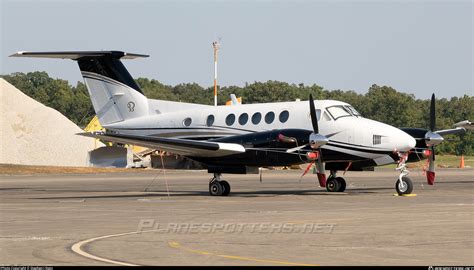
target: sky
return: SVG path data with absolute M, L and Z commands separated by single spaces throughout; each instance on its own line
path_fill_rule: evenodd
M 372 84 L 387 85 L 425 100 L 434 92 L 439 97 L 473 95 L 474 87 L 473 64 L 474 60 L 473 45 L 473 0 L 443 1 L 376 0 L 294 1 L 150 1 L 146 0 L 112 1 L 49 1 L 1 0 L 1 42 L 0 75 L 15 72 L 46 71 L 52 77 L 66 79 L 73 85 L 82 80 L 77 64 L 70 60 L 12 58 L 7 56 L 17 51 L 111 50 L 148 54 L 150 58 L 123 61 L 133 77 L 147 77 L 171 85 L 196 82 L 204 87 L 212 86 L 214 74 L 212 41 L 220 39 L 221 45 L 218 66 L 218 81 L 221 86 L 235 85 L 242 86 L 247 82 L 274 80 L 306 85 L 317 84 L 327 89 L 353 90 L 364 94 Z

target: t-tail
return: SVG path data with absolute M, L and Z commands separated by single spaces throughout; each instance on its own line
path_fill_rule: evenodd
M 126 53 L 121 51 L 70 51 L 66 52 L 19 52 L 10 56 L 15 57 L 31 57 L 48 58 L 69 59 L 77 61 L 86 85 L 95 111 L 99 119 L 100 123 L 104 126 L 114 123 L 145 116 L 149 114 L 148 101 L 141 90 L 120 60 L 121 59 L 133 59 L 137 58 L 148 57 L 148 55 Z

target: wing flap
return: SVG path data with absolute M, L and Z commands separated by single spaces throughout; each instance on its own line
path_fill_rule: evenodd
M 189 140 L 170 138 L 165 138 L 142 136 L 115 134 L 94 133 L 86 132 L 84 133 L 78 133 L 78 135 L 101 139 L 101 140 L 118 143 L 135 145 L 155 149 L 159 149 L 186 156 L 205 157 L 214 157 L 225 156 L 234 154 L 243 153 L 247 150 L 242 145 L 233 143 L 225 143 Z

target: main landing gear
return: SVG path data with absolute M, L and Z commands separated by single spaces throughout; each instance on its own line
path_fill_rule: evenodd
M 398 167 L 395 169 L 400 171 L 400 173 L 399 177 L 396 182 L 395 187 L 398 194 L 399 195 L 404 195 L 411 194 L 413 190 L 413 184 L 410 178 L 407 176 L 409 173 L 408 169 L 406 167 L 406 162 L 408 155 L 409 154 L 403 154 L 399 153 L 400 160 L 399 161 Z
M 346 187 L 346 182 L 344 178 L 336 176 L 337 171 L 331 171 L 326 184 L 326 188 L 328 192 L 344 192 Z
M 214 173 L 214 177 L 210 180 L 209 185 L 209 192 L 211 196 L 228 196 L 231 190 L 230 184 L 226 181 L 225 180 L 221 180 L 221 174 L 219 173 Z

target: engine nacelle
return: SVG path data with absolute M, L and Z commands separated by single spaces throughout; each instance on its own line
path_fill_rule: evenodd
M 440 135 L 436 133 L 434 133 L 430 131 L 428 131 L 425 135 L 425 141 L 427 146 L 430 146 L 437 145 L 443 142 L 444 140 L 444 138 Z

